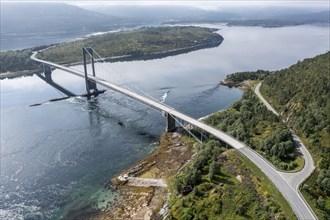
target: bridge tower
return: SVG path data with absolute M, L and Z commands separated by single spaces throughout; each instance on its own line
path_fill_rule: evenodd
M 171 132 L 175 130 L 176 130 L 176 122 L 174 116 L 170 115 L 172 114 L 166 113 L 166 119 L 167 117 L 166 123 L 167 121 L 166 128 L 166 132 Z
M 97 83 L 88 79 L 86 56 L 87 55 L 89 54 L 91 58 L 92 71 L 92 75 L 95 76 L 95 68 L 94 64 L 93 49 L 91 48 L 82 48 L 83 56 L 83 61 L 84 69 L 85 79 L 87 95 L 96 94 L 98 94 L 98 90 L 96 84 Z
M 50 81 L 52 81 L 52 75 L 51 77 L 52 70 L 50 66 L 43 64 L 44 74 L 46 79 Z

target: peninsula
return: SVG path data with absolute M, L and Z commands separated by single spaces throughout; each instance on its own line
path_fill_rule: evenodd
M 71 42 L 54 45 L 43 46 L 14 51 L 0 52 L 1 67 L 0 72 L 0 79 L 17 77 L 35 73 L 43 70 L 41 65 L 29 59 L 33 51 L 43 50 L 38 54 L 38 58 L 54 62 L 60 64 L 72 65 L 82 62 L 82 52 L 81 51 L 83 47 L 92 47 L 105 60 L 109 62 L 121 61 L 144 60 L 160 58 L 186 53 L 204 48 L 217 47 L 222 43 L 224 37 L 214 32 L 218 30 L 216 29 L 192 26 L 173 26 L 169 27 L 145 27 L 129 31 L 122 31 L 91 36 L 87 38 Z

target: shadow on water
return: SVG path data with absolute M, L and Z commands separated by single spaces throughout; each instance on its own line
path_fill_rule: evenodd
M 48 84 L 64 94 L 69 97 L 77 96 L 77 95 L 60 85 L 54 82 L 52 78 L 51 73 L 47 74 L 46 73 L 43 75 L 39 73 L 35 75 L 37 75 L 37 76 Z
M 125 120 L 118 114 L 107 109 L 106 104 L 101 102 L 97 97 L 87 100 L 86 110 L 88 111 L 90 126 L 99 128 L 102 122 L 102 118 L 107 119 L 113 120 L 117 125 L 124 129 L 128 129 L 141 136 L 147 137 L 150 140 L 155 140 L 159 137 L 151 133 L 151 130 L 146 127 L 141 127 L 139 119 L 135 120 L 128 120 L 135 117 L 131 115 L 130 118 Z M 143 118 L 148 117 L 148 109 L 144 107 L 140 109 L 136 109 L 133 105 L 127 104 L 129 103 L 122 100 L 113 99 L 112 102 L 118 106 L 123 109 L 128 109 L 135 112 L 137 114 L 141 116 L 137 116 Z M 107 96 L 101 97 L 107 99 Z
M 77 97 L 78 95 L 72 92 L 68 89 L 60 85 L 53 81 L 51 73 L 46 73 L 46 72 L 43 74 L 39 73 L 35 74 L 46 83 L 54 88 L 62 94 L 67 95 L 64 97 L 58 98 L 54 98 L 42 103 L 37 103 L 29 105 L 29 107 L 32 107 L 39 106 L 46 103 L 51 102 L 60 101 L 73 97 Z M 83 94 L 78 96 L 84 97 L 88 97 L 86 98 L 89 99 L 93 96 L 96 97 L 100 94 L 102 94 L 107 90 L 96 90 L 91 93 Z

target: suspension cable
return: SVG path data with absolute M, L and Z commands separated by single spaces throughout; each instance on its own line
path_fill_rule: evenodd
M 158 100 L 138 87 L 134 84 L 130 82 L 127 83 L 131 86 L 132 86 L 140 92 L 146 96 L 150 98 L 155 101 L 159 102 L 159 100 Z M 101 56 L 92 48 L 93 52 L 95 52 L 95 54 L 104 62 L 102 63 L 107 63 L 103 57 Z M 111 68 L 111 71 L 109 72 L 112 72 L 116 74 L 116 75 L 120 75 L 110 66 L 106 66 L 109 68 Z M 89 54 L 92 56 L 90 53 Z M 95 57 L 94 58 L 97 60 Z
M 185 128 L 185 126 L 175 117 L 173 117 L 176 122 L 187 132 L 195 139 L 201 144 L 203 143 L 202 140 L 201 140 L 194 135 L 189 129 Z M 139 88 L 134 84 L 130 82 L 127 83 L 132 86 L 148 97 L 159 103 L 161 103 L 161 102 L 149 94 L 145 92 Z M 98 59 L 92 55 L 87 49 L 87 51 L 90 56 L 93 57 L 96 62 L 99 63 L 99 61 L 97 60 L 101 60 L 103 63 L 107 64 L 107 63 L 103 57 L 101 56 L 92 48 L 93 52 L 100 58 Z M 111 66 L 107 65 L 108 68 L 112 70 L 109 72 L 117 73 Z M 151 107 L 151 109 L 152 109 L 158 113 L 160 113 L 164 112 Z M 104 70 L 108 71 L 106 68 L 101 65 L 101 66 Z M 168 107 L 173 108 L 163 103 L 162 104 L 167 106 Z M 118 76 L 120 75 L 118 74 L 114 74 Z

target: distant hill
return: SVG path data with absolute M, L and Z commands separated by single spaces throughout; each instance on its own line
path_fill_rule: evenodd
M 281 26 L 305 24 L 329 22 L 329 12 L 321 8 L 313 7 L 309 8 L 305 7 L 271 6 L 266 7 L 256 6 L 244 6 L 240 7 L 236 6 L 216 8 L 213 10 L 206 10 L 198 8 L 186 6 L 175 6 L 171 5 L 163 6 L 151 5 L 147 6 L 135 5 L 104 5 L 90 4 L 84 7 L 94 11 L 108 15 L 115 16 L 130 22 L 164 23 L 201 22 L 228 22 L 232 25 L 267 26 Z
M 303 137 L 303 140 L 312 154 L 317 168 L 316 172 L 312 176 L 302 187 L 303 192 L 307 195 L 309 201 L 313 201 L 313 206 L 318 208 L 318 213 L 325 219 L 330 219 L 330 124 L 330 52 L 323 54 L 310 59 L 306 59 L 286 69 L 281 70 L 274 73 L 265 78 L 261 88 L 262 93 L 278 111 L 291 127 Z
M 328 24 L 329 26 L 330 20 L 330 11 L 324 11 L 320 12 L 311 13 L 303 14 L 296 14 L 268 17 L 264 18 L 252 19 L 238 19 L 230 21 L 229 21 L 228 25 L 231 26 L 254 26 L 273 27 L 290 26 L 308 24 L 321 24 L 319 23 Z
M 118 17 L 125 21 L 125 23 L 140 23 L 144 22 L 147 24 L 160 24 L 170 22 L 194 22 L 215 20 L 219 21 L 220 20 L 239 18 L 237 14 L 229 12 L 209 11 L 193 7 L 185 6 L 170 6 L 172 5 L 164 6 L 155 5 L 145 6 L 133 5 L 129 6 L 125 5 L 116 5 L 118 6 L 110 5 L 101 6 L 95 5 L 89 5 L 88 8 L 97 12 L 109 15 Z
M 329 23 L 330 21 L 330 11 L 322 11 L 320 12 L 311 13 L 305 14 L 287 15 L 286 16 L 278 17 L 277 19 L 287 20 L 298 21 L 308 23 L 315 23 L 322 22 Z
M 232 25 L 241 25 L 280 26 L 322 22 L 329 22 L 329 11 L 318 12 L 317 9 L 278 7 L 242 7 L 220 8 L 216 10 L 207 10 L 186 6 L 161 6 L 157 5 L 143 6 L 133 5 L 131 6 L 99 4 L 91 4 L 83 8 L 76 6 L 63 3 L 58 3 L 50 2 L 46 3 L 36 2 L 23 3 L 7 2 L 1 2 L 1 34 L 53 33 L 91 31 L 102 31 L 112 29 L 119 25 L 138 25 L 159 24 L 169 22 L 228 22 Z
M 49 32 L 53 33 L 66 31 L 67 32 L 72 32 L 103 29 L 113 25 L 112 21 L 116 18 L 109 16 L 103 14 L 62 3 L 9 3 L 10 2 L 5 3 L 1 2 L 1 34 L 38 33 L 42 33 Z

